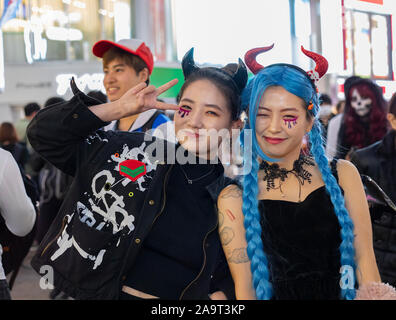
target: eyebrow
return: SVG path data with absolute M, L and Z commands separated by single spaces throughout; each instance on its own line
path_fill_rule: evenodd
M 298 109 L 290 107 L 291 108 L 285 108 L 280 110 L 281 112 L 288 111 L 294 111 L 298 112 Z M 267 111 L 272 112 L 272 110 L 268 108 L 261 106 L 259 106 L 259 109 L 262 109 Z
M 113 69 L 119 67 L 123 67 L 126 65 L 123 63 L 119 64 L 118 64 L 111 67 Z M 109 69 L 109 66 L 106 66 L 102 69 Z
M 223 111 L 222 108 L 215 104 L 204 104 L 204 106 L 209 107 L 210 107 L 220 110 L 218 111 Z M 188 98 L 184 98 L 179 102 L 188 102 L 193 104 L 196 103 L 192 100 Z

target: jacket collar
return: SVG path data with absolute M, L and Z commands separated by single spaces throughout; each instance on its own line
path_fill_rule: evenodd
M 156 111 L 156 109 L 151 109 L 144 112 L 140 113 L 129 130 L 129 132 L 132 132 L 140 128 L 147 123 L 154 114 Z M 114 131 L 116 129 L 117 121 L 118 120 L 114 120 L 108 125 L 104 128 L 106 132 L 107 131 L 112 130 Z

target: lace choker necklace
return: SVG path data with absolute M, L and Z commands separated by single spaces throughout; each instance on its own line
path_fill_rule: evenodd
M 282 190 L 282 184 L 287 178 L 289 173 L 293 174 L 297 179 L 299 183 L 299 202 L 301 202 L 301 187 L 304 183 L 306 181 L 311 184 L 311 178 L 312 174 L 304 169 L 303 165 L 314 166 L 315 164 L 312 158 L 305 156 L 301 154 L 297 160 L 293 164 L 293 169 L 289 170 L 284 168 L 280 168 L 276 162 L 270 165 L 267 161 L 262 161 L 259 168 L 263 170 L 264 174 L 263 181 L 267 181 L 267 192 L 271 189 L 280 189 L 283 198 L 285 195 Z M 279 187 L 275 187 L 275 179 L 280 178 Z

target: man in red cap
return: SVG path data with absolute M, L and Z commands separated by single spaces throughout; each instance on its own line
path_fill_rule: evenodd
M 98 41 L 93 47 L 93 54 L 102 59 L 103 63 L 104 78 L 103 82 L 108 98 L 111 102 L 118 100 L 127 91 L 141 82 L 145 82 L 149 85 L 149 78 L 152 72 L 154 63 L 152 54 L 148 46 L 142 41 L 138 39 L 123 39 L 116 42 L 102 40 Z M 158 110 L 152 109 L 129 117 L 123 118 L 118 121 L 114 121 L 104 128 L 107 130 L 148 132 L 161 138 L 166 138 L 173 140 L 172 134 L 174 135 L 170 120 L 164 113 Z

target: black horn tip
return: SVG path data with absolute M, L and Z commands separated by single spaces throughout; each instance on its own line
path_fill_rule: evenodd
M 192 72 L 193 72 L 198 69 L 199 69 L 195 64 L 194 57 L 193 59 L 194 52 L 194 48 L 192 47 L 191 49 L 187 51 L 182 60 L 182 68 L 185 80 Z
M 246 85 L 248 78 L 247 68 L 245 64 L 242 59 L 239 58 L 238 61 L 238 68 L 234 76 L 234 80 L 238 85 L 238 86 L 242 91 Z

